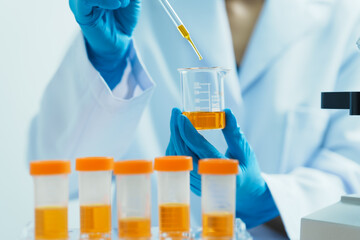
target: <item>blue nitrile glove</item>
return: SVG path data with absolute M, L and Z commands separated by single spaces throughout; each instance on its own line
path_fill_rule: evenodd
M 193 159 L 193 171 L 190 172 L 190 185 L 191 189 L 196 195 L 201 196 L 201 177 L 198 173 L 198 160 L 205 158 L 225 158 L 225 156 L 217 151 L 202 135 L 198 134 L 196 129 L 190 123 L 190 127 L 193 128 L 196 133 L 196 137 L 202 139 L 199 141 L 203 146 L 196 146 L 196 151 L 192 151 L 191 146 L 187 145 L 181 135 L 180 130 L 179 123 L 182 123 L 181 117 L 185 117 L 184 119 L 190 122 L 181 112 L 177 107 L 172 110 L 172 114 L 170 122 L 170 130 L 171 132 L 170 141 L 166 151 L 166 155 L 171 156 L 178 155 L 182 155 L 191 156 Z
M 226 126 L 222 131 L 228 146 L 225 156 L 221 153 L 204 138 L 193 126 L 187 117 L 181 114 L 180 110 L 175 108 L 172 112 L 170 125 L 171 131 L 170 142 L 166 152 L 167 155 L 187 155 L 193 157 L 194 169 L 191 173 L 191 189 L 195 194 L 200 195 L 201 191 L 201 179 L 197 172 L 198 160 L 205 158 L 226 158 L 237 159 L 239 162 L 239 174 L 237 175 L 236 194 L 236 215 L 242 219 L 246 224 L 248 229 L 257 226 L 279 216 L 279 212 L 273 199 L 269 189 L 261 174 L 255 154 L 237 124 L 235 117 L 229 109 L 225 109 L 226 115 Z
M 93 65 L 100 73 L 112 90 L 120 81 L 126 66 L 126 54 L 131 42 L 131 37 L 138 20 L 140 12 L 140 0 L 69 0 L 71 10 L 74 14 L 76 20 L 79 24 L 82 30 L 86 42 L 86 46 L 89 59 Z

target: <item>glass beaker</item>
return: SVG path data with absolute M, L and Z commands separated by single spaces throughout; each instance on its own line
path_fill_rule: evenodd
M 226 125 L 224 107 L 225 109 L 224 92 L 224 80 L 229 72 L 231 70 L 218 67 L 214 67 L 210 68 L 183 68 L 177 69 L 180 73 L 182 94 L 183 114 L 189 118 L 194 127 L 198 130 L 223 129 Z

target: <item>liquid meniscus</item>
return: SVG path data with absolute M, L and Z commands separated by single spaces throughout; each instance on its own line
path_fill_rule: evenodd
M 48 207 L 41 207 L 35 208 L 35 239 L 67 239 L 68 235 L 68 211 L 67 207 L 56 207 L 50 206 Z
M 150 237 L 151 235 L 151 222 L 150 218 L 146 218 L 128 217 L 130 218 L 125 218 L 119 219 L 118 225 L 119 231 L 119 237 L 122 238 L 137 238 Z
M 167 232 L 165 233 L 174 232 L 181 233 L 185 232 L 189 232 L 190 228 L 190 208 L 188 204 L 174 203 L 165 203 L 167 204 L 163 204 L 159 205 L 159 226 L 160 232 Z
M 222 129 L 226 126 L 225 114 L 224 110 L 219 112 L 183 112 L 183 116 L 184 114 L 191 122 L 195 128 L 195 129 L 200 130 Z
M 226 212 L 215 212 L 213 213 L 209 213 L 203 214 L 202 219 L 203 217 L 203 236 L 206 237 L 227 237 L 232 238 L 234 229 L 234 216 L 232 213 Z
M 111 232 L 111 205 L 84 205 L 80 207 L 80 230 L 82 234 L 87 234 L 87 236 L 93 238 L 97 237 L 100 238 L 107 234 Z

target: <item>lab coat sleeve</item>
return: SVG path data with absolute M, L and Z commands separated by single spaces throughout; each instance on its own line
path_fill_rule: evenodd
M 288 174 L 263 174 L 278 208 L 287 233 L 290 239 L 299 239 L 300 235 L 300 222 L 301 218 L 315 211 L 340 200 L 340 196 L 344 194 L 351 194 L 360 191 L 360 119 L 355 116 L 349 116 L 349 112 L 345 110 L 323 110 L 330 114 L 323 140 L 321 147 L 311 159 L 306 159 L 307 164 L 303 167 L 296 168 Z M 334 91 L 356 91 L 360 89 L 360 83 L 358 79 L 360 75 L 360 55 L 355 45 L 356 39 L 354 34 L 349 41 L 344 55 Z M 353 33 L 359 33 L 358 30 Z M 308 137 L 311 138 L 311 132 Z
M 58 70 L 46 89 L 41 102 L 40 110 L 33 120 L 30 128 L 28 154 L 28 161 L 48 159 L 67 159 L 72 160 L 72 169 L 74 170 L 75 158 L 87 156 L 110 156 L 118 159 L 125 153 L 135 133 L 138 123 L 150 97 L 155 84 L 150 78 L 142 66 L 132 45 L 127 58 L 127 65 L 122 79 L 119 85 L 111 92 L 104 80 L 91 64 L 87 56 L 83 36 L 79 34 L 71 46 Z M 73 197 L 77 192 L 77 176 L 74 172 L 70 177 L 70 192 Z

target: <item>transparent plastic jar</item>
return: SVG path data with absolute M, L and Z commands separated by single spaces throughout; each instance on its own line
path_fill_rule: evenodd
M 80 214 L 80 230 L 82 238 L 106 238 L 111 236 L 111 187 L 112 173 L 114 162 L 113 158 L 109 157 L 88 157 L 84 158 L 80 158 L 76 159 L 76 169 L 79 173 L 79 192 Z
M 190 171 L 193 169 L 192 158 L 187 156 L 168 156 L 164 157 L 159 157 L 155 159 L 154 168 L 157 172 L 158 181 L 158 194 L 159 216 L 159 230 L 162 236 L 171 237 L 171 238 L 186 237 L 189 235 L 190 227 L 190 208 L 189 204 L 190 200 Z
M 30 173 L 33 177 L 34 181 L 35 211 L 35 239 L 39 240 L 44 239 L 68 239 L 68 210 L 69 188 L 69 181 L 68 176 L 71 172 L 71 165 L 70 161 L 56 160 L 51 161 L 34 161 L 30 163 Z
M 205 159 L 199 161 L 198 173 L 201 174 L 202 188 L 202 217 L 203 239 L 232 239 L 234 235 L 234 227 L 236 202 L 236 174 L 238 174 L 238 160 L 220 159 Z
M 120 239 L 151 239 L 151 174 L 153 171 L 153 165 L 152 161 L 140 160 L 130 160 L 128 161 L 123 161 L 115 162 L 114 173 L 116 175 L 117 189 L 117 201 L 118 223 L 118 234 Z

